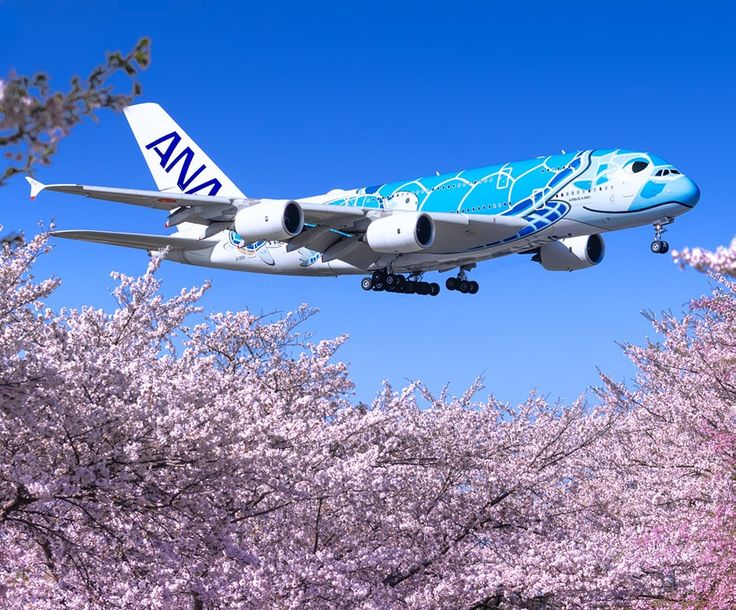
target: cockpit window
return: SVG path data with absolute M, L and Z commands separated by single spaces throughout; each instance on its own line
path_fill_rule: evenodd
M 681 173 L 677 170 L 673 168 L 669 169 L 662 169 L 657 171 L 655 175 L 656 176 L 666 176 L 671 174 L 674 175 L 680 175 Z
M 648 163 L 644 161 L 636 161 L 632 164 L 631 168 L 634 173 L 637 173 L 643 171 L 648 165 Z

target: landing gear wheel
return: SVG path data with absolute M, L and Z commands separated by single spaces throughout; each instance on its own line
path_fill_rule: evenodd
M 421 295 L 427 295 L 429 292 L 429 285 L 425 282 L 418 282 L 417 289 L 417 293 Z
M 391 287 L 392 288 L 396 286 L 400 281 L 400 276 L 393 274 L 387 274 L 385 279 L 385 283 L 387 287 Z
M 386 273 L 382 270 L 377 270 L 372 273 L 372 274 L 371 278 L 374 283 L 379 282 L 384 282 L 386 278 Z
M 654 239 L 650 246 L 652 252 L 656 254 L 666 254 L 669 250 L 669 245 L 667 241 L 662 240 L 662 235 L 667 231 L 666 226 L 674 222 L 674 217 L 665 217 L 664 219 L 654 224 Z
M 471 294 L 475 294 L 479 291 L 479 286 L 478 282 L 474 281 L 470 281 L 468 284 L 468 293 Z
M 367 277 L 366 277 L 361 280 L 361 286 L 363 290 L 370 291 L 373 287 L 373 282 L 371 278 Z
M 435 296 L 439 295 L 440 291 L 440 287 L 439 284 L 435 283 L 431 283 L 430 285 L 429 283 L 429 293 L 431 296 Z
M 407 281 L 405 284 L 406 287 L 405 292 L 408 294 L 413 294 L 417 292 L 417 286 L 416 288 L 417 283 L 413 281 Z
M 373 282 L 373 289 L 377 291 L 383 291 L 385 288 L 385 284 L 381 281 L 377 281 L 379 282 Z
M 468 292 L 469 288 L 469 282 L 465 280 L 461 280 L 459 283 L 459 287 L 458 288 L 460 292 L 464 294 Z
M 452 291 L 456 290 L 458 281 L 455 277 L 451 277 L 446 280 L 446 286 L 447 290 Z

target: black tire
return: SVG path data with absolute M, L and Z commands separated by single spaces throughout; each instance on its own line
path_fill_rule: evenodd
M 464 280 L 459 281 L 459 286 L 458 288 L 461 293 L 466 294 L 468 291 L 468 284 L 470 283 Z
M 670 247 L 667 241 L 662 241 L 661 243 L 660 254 L 666 254 L 669 250 Z
M 361 280 L 361 286 L 363 290 L 370 291 L 373 287 L 373 282 L 371 278 L 367 277 L 366 277 Z
M 452 291 L 456 290 L 457 279 L 453 277 L 451 277 L 446 280 L 446 286 L 447 290 Z
M 440 291 L 440 287 L 438 283 L 431 283 L 429 287 L 429 293 L 431 296 L 435 296 L 439 295 Z
M 372 274 L 371 278 L 374 283 L 379 282 L 384 282 L 386 278 L 386 273 L 382 270 L 377 270 L 372 273 Z
M 373 282 L 373 286 L 374 290 L 381 291 L 385 290 L 385 286 L 383 282 L 381 281 L 377 281 L 379 282 Z
M 662 246 L 662 242 L 657 240 L 655 240 L 651 243 L 650 248 L 652 253 L 659 254 L 661 251 Z
M 428 283 L 424 282 L 419 282 L 417 288 L 417 293 L 421 295 L 427 295 L 429 291 Z
M 469 294 L 475 294 L 479 291 L 479 286 L 478 282 L 474 281 L 470 281 L 469 284 L 468 290 Z
M 412 294 L 416 293 L 417 290 L 416 285 L 417 283 L 413 281 L 406 281 L 405 285 L 406 287 L 406 293 L 408 294 Z
M 390 287 L 394 287 L 398 282 L 398 278 L 396 275 L 392 274 L 387 274 L 385 279 L 385 283 L 388 290 L 389 288 Z

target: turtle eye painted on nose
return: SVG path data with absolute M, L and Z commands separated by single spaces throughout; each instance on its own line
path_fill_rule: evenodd
M 644 158 L 640 157 L 629 160 L 624 166 L 625 171 L 629 173 L 636 174 L 640 173 L 650 166 L 650 161 Z
M 637 173 L 638 173 L 644 170 L 648 165 L 648 163 L 643 161 L 636 161 L 631 165 L 632 172 Z

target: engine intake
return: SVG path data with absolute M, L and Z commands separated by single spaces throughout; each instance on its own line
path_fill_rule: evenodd
M 595 266 L 603 260 L 605 252 L 604 239 L 598 234 L 588 235 L 562 239 L 558 241 L 545 244 L 539 248 L 539 252 L 531 259 L 538 262 L 546 269 L 552 271 L 571 271 Z
M 366 240 L 373 251 L 383 253 L 408 253 L 420 251 L 432 245 L 435 237 L 435 226 L 431 216 L 425 213 L 396 212 L 391 215 L 372 221 L 366 232 Z
M 262 202 L 240 210 L 236 214 L 234 220 L 234 230 L 248 243 L 259 241 L 279 241 L 288 239 L 300 233 L 304 225 L 304 215 L 301 207 L 296 201 L 285 201 L 271 200 Z

